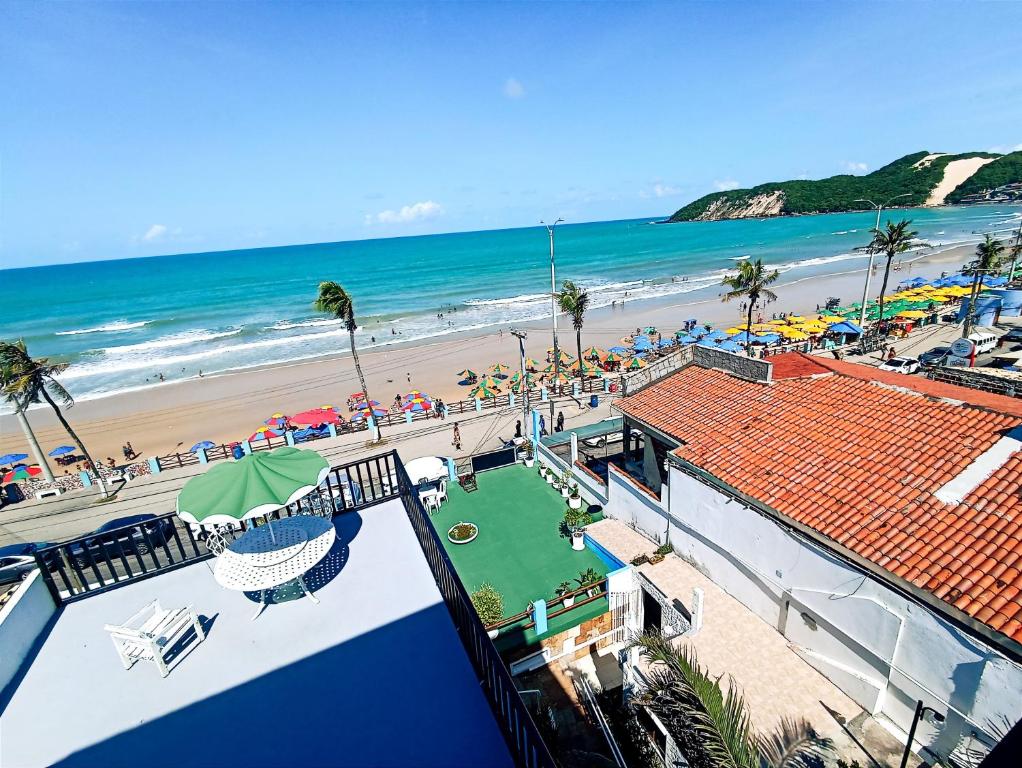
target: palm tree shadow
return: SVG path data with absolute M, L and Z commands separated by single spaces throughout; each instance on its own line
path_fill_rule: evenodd
M 349 545 L 357 536 L 362 526 L 362 517 L 356 512 L 350 511 L 338 515 L 333 518 L 336 535 L 336 540 L 324 559 L 303 575 L 303 579 L 307 588 L 314 593 L 326 586 L 341 572 L 347 563 L 350 555 Z M 243 593 L 250 601 L 257 603 L 264 602 L 268 605 L 285 603 L 303 598 L 305 593 L 297 579 L 290 581 L 266 591 L 265 596 L 259 591 L 247 591 Z

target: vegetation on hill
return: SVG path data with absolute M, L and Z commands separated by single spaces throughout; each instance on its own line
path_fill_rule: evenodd
M 934 187 L 942 180 L 945 168 L 950 161 L 975 157 L 999 157 L 995 154 L 980 152 L 940 156 L 925 164 L 915 165 L 931 153 L 923 151 L 905 156 L 871 173 L 862 176 L 840 175 L 818 180 L 799 180 L 766 183 L 749 189 L 730 190 L 707 195 L 681 208 L 670 217 L 672 222 L 688 221 L 704 218 L 727 218 L 742 217 L 741 209 L 753 203 L 755 198 L 782 192 L 778 214 L 795 214 L 837 212 L 869 209 L 869 204 L 856 201 L 866 198 L 879 202 L 907 192 L 908 197 L 901 198 L 898 204 L 911 206 L 923 204 Z M 996 166 L 997 161 L 984 167 Z
M 947 202 L 952 203 L 958 202 L 968 195 L 983 193 L 1001 186 L 1011 183 L 1022 183 L 1022 151 L 1017 151 L 1000 157 L 994 161 L 985 165 L 968 179 L 952 191 L 947 198 Z

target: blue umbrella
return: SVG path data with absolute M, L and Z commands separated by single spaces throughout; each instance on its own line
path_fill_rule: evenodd
M 742 350 L 742 348 L 738 344 L 731 340 L 727 340 L 722 342 L 718 345 L 718 349 L 720 349 L 731 352 L 738 352 Z
M 849 321 L 845 321 L 843 322 L 831 324 L 828 329 L 831 332 L 843 334 L 860 335 L 864 332 L 859 326 Z
M 192 446 L 189 452 L 196 452 L 200 450 L 204 450 L 209 449 L 215 447 L 216 444 L 208 440 L 204 440 Z
M 640 342 L 642 341 L 649 342 L 651 341 L 650 337 L 646 334 L 639 334 L 634 337 L 633 342 Z
M 663 348 L 674 346 L 674 340 L 669 338 L 662 338 L 657 345 L 658 347 Z
M 712 330 L 706 334 L 704 338 L 716 341 L 722 339 L 727 339 L 730 337 L 726 333 L 720 330 Z
M 686 335 L 679 338 L 679 344 L 691 344 L 695 343 L 699 340 L 692 336 Z
M 634 349 L 639 350 L 650 350 L 653 345 L 648 341 L 642 341 L 634 343 Z
M 737 334 L 731 336 L 731 340 L 738 343 L 755 342 L 760 340 L 758 336 L 754 335 L 749 335 L 746 331 L 742 331 Z
M 779 334 L 768 333 L 761 336 L 756 339 L 757 342 L 763 344 L 773 344 L 778 342 L 781 338 Z
M 629 349 L 621 346 L 614 346 L 607 351 L 613 352 L 617 354 L 627 354 L 631 351 Z
M 52 457 L 56 457 L 64 455 L 73 452 L 77 449 L 73 446 L 63 445 L 56 448 L 49 452 L 48 456 Z
M 646 356 L 646 352 L 642 351 L 638 351 L 633 354 L 633 357 L 638 358 L 643 358 Z
M 311 427 L 306 427 L 308 428 L 301 429 L 294 432 L 294 436 L 297 441 L 302 441 L 307 440 L 312 437 L 317 437 L 321 435 L 320 429 Z
M 13 463 L 19 462 L 28 457 L 28 454 L 12 454 L 14 453 L 0 456 L 0 465 L 15 464 Z
M 697 343 L 698 346 L 706 347 L 711 348 L 717 348 L 716 344 L 713 340 L 706 338 L 700 339 Z

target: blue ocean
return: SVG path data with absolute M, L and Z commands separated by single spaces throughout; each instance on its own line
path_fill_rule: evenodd
M 530 228 L 203 253 L 1 270 L 5 310 L 0 317 L 0 339 L 24 338 L 33 354 L 53 356 L 71 363 L 61 380 L 80 399 L 151 385 L 162 375 L 168 381 L 261 365 L 306 359 L 343 350 L 347 339 L 336 321 L 312 311 L 318 282 L 328 279 L 342 283 L 355 297 L 361 346 L 369 347 L 422 339 L 542 317 L 549 307 L 549 255 L 546 229 Z M 758 258 L 787 274 L 787 280 L 859 266 L 876 214 L 856 213 L 720 222 L 657 224 L 646 219 L 562 225 L 556 230 L 558 281 L 569 278 L 590 288 L 594 306 L 674 294 L 715 295 L 722 277 L 742 257 Z M 1018 205 L 893 211 L 892 218 L 910 217 L 922 240 L 940 248 L 977 241 L 982 233 L 995 232 L 1007 240 L 1022 214 Z

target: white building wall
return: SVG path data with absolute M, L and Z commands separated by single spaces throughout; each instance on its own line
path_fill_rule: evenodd
M 677 553 L 696 563 L 709 577 L 789 638 L 802 656 L 871 713 L 884 716 L 904 732 L 908 730 L 917 698 L 948 716 L 941 731 L 921 724 L 917 738 L 943 756 L 972 731 L 989 734 L 992 725 L 1003 730 L 1022 718 L 1022 667 L 946 622 L 925 607 L 914 602 L 817 545 L 672 467 L 670 473 L 670 515 L 620 478 L 611 477 L 607 514 L 634 526 L 661 541 L 670 522 L 670 539 Z
M 14 595 L 0 611 L 0 691 L 4 690 L 16 677 L 22 665 L 32 652 L 38 638 L 57 610 L 56 606 L 38 570 L 34 570 L 18 587 Z

